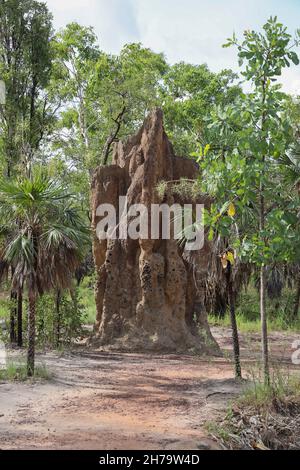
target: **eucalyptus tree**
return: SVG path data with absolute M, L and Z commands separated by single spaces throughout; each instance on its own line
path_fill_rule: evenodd
M 98 165 L 107 163 L 112 151 L 113 144 L 122 137 L 127 137 L 135 131 L 143 120 L 147 111 L 152 107 L 159 103 L 159 94 L 160 80 L 167 66 L 162 54 L 157 54 L 139 44 L 131 44 L 124 46 L 119 55 L 109 55 L 99 49 L 98 40 L 92 28 L 83 27 L 76 23 L 71 23 L 58 33 L 54 39 L 53 46 L 55 56 L 54 67 L 51 83 L 52 93 L 60 97 L 63 107 L 60 112 L 56 130 L 53 137 L 53 144 L 56 151 L 66 160 L 73 163 L 78 170 L 90 172 Z
M 13 174 L 16 165 L 22 161 L 32 159 L 32 155 L 38 148 L 44 135 L 49 119 L 47 103 L 44 94 L 44 90 L 49 80 L 51 65 L 51 54 L 52 16 L 44 3 L 32 0 L 0 0 L 0 78 L 5 82 L 6 96 L 5 104 L 0 107 L 1 150 L 4 173 L 9 177 Z
M 163 54 L 156 53 L 138 43 L 125 45 L 119 55 L 110 55 L 102 54 L 98 62 L 92 90 L 98 114 L 102 116 L 103 144 L 101 164 L 107 165 L 112 149 L 113 143 L 121 139 L 125 139 L 137 131 L 152 108 L 161 104 L 161 90 L 163 86 L 163 80 L 168 68 L 166 61 Z
M 37 296 L 51 289 L 61 289 L 69 286 L 80 261 L 80 254 L 87 237 L 87 231 L 70 195 L 56 182 L 40 171 L 37 171 L 29 178 L 22 177 L 17 180 L 8 180 L 2 179 L 0 183 L 0 215 L 2 223 L 2 260 L 14 267 L 12 282 L 15 291 L 26 288 L 28 299 L 28 376 L 32 376 L 34 372 L 35 356 L 35 340 L 36 332 L 35 321 Z
M 49 80 L 52 57 L 51 53 L 52 17 L 44 3 L 31 0 L 0 0 L 0 77 L 5 84 L 5 103 L 0 106 L 0 172 L 10 177 L 21 171 L 30 164 L 41 145 L 47 133 L 54 116 L 52 107 L 48 103 L 45 88 Z M 13 343 L 17 339 L 20 347 L 22 344 L 21 325 L 18 325 L 18 338 L 15 331 L 16 315 L 18 311 L 19 323 L 22 316 L 22 291 L 17 292 L 11 291 L 12 300 L 10 337 Z
M 96 35 L 91 27 L 84 27 L 75 22 L 69 24 L 55 35 L 52 43 L 54 59 L 51 81 L 49 88 L 54 100 L 59 100 L 62 105 L 54 135 L 54 141 L 58 150 L 62 150 L 67 159 L 73 158 L 80 166 L 88 167 L 89 154 L 91 150 L 91 124 L 94 118 L 91 98 L 89 94 L 90 81 L 94 74 L 95 66 L 100 54 Z
M 219 73 L 212 73 L 206 64 L 197 65 L 181 62 L 168 67 L 169 68 L 163 79 L 162 96 L 163 106 L 165 117 L 166 129 L 175 145 L 176 152 L 181 155 L 188 155 L 195 149 L 195 142 L 201 143 L 203 139 L 203 134 L 206 128 L 206 118 L 209 114 L 213 106 L 220 105 L 224 106 L 227 104 L 232 103 L 241 92 L 237 79 L 237 75 L 229 70 L 224 70 Z

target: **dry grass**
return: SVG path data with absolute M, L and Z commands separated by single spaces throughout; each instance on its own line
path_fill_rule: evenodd
M 261 383 L 254 380 L 250 387 L 246 389 L 243 394 L 230 409 L 224 420 L 218 423 L 209 423 L 208 428 L 209 432 L 221 445 L 224 449 L 235 450 L 300 450 L 300 383 L 298 379 L 280 375 L 276 375 L 270 386 L 266 386 Z
M 162 201 L 167 193 L 168 193 L 177 197 L 184 200 L 186 199 L 192 202 L 196 201 L 199 198 L 207 198 L 207 196 L 203 194 L 198 180 L 192 180 L 182 179 L 177 181 L 162 181 L 157 185 L 156 190 L 160 198 Z

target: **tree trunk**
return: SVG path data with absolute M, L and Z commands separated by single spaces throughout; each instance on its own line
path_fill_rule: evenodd
M 16 326 L 17 308 L 16 304 L 17 300 L 17 293 L 15 292 L 11 292 L 10 299 L 11 299 L 10 316 L 10 340 L 11 344 L 15 344 L 17 339 L 16 336 Z
M 36 296 L 34 291 L 30 290 L 28 295 L 29 299 L 28 325 L 28 344 L 27 367 L 27 371 L 28 377 L 32 377 L 34 375 L 35 363 L 35 327 L 36 305 Z
M 61 321 L 61 314 L 60 310 L 61 298 L 61 291 L 59 290 L 57 290 L 56 295 L 56 330 L 55 335 L 56 347 L 59 348 L 60 343 L 60 339 Z
M 76 292 L 76 290 L 72 285 L 69 290 L 71 299 L 73 303 L 74 309 L 75 310 L 77 309 L 78 305 L 77 297 Z
M 10 159 L 7 159 L 7 166 L 6 175 L 8 179 L 11 177 L 11 164 Z
M 269 357 L 268 336 L 267 318 L 266 307 L 266 267 L 262 265 L 260 275 L 260 306 L 261 320 L 262 342 L 262 351 L 263 369 L 265 385 L 270 385 Z
M 20 348 L 23 346 L 23 294 L 21 289 L 20 288 L 18 295 L 17 315 L 18 320 L 17 327 L 17 343 Z
M 262 263 L 260 271 L 260 307 L 262 343 L 262 358 L 264 379 L 265 385 L 269 386 L 270 382 L 269 357 L 268 336 L 267 318 L 266 305 L 266 267 L 264 263 Z M 265 229 L 265 206 L 264 189 L 264 185 L 265 184 L 261 183 L 260 190 L 260 231 L 264 245 L 266 242 L 263 233 Z
M 270 385 L 269 355 L 268 338 L 266 303 L 266 268 L 264 258 L 265 253 L 263 251 L 262 256 L 262 263 L 260 271 L 260 307 L 262 339 L 262 356 L 264 379 L 265 385 Z M 259 200 L 260 205 L 259 210 L 259 215 L 260 217 L 259 222 L 260 238 L 265 248 L 266 245 L 266 240 L 264 232 L 266 223 L 265 200 L 265 185 L 264 180 L 266 171 L 265 168 L 266 156 L 262 155 L 262 168 L 260 177 Z M 262 122 L 261 126 L 262 134 L 265 130 L 265 126 L 267 117 L 264 109 L 267 96 L 267 80 L 264 75 L 263 85 L 262 100 L 263 113 L 262 114 Z
M 125 105 L 115 120 L 114 118 L 113 120 L 115 122 L 116 126 L 115 130 L 109 135 L 104 146 L 103 153 L 103 165 L 105 166 L 107 165 L 112 145 L 116 140 L 120 131 L 124 116 L 126 112 L 126 107 Z
M 82 90 L 79 94 L 79 102 L 80 100 L 79 109 L 79 121 L 81 137 L 82 137 L 86 151 L 88 151 L 89 147 L 88 128 L 87 129 L 86 114 L 85 105 Z
M 298 275 L 297 283 L 297 287 L 295 301 L 294 310 L 294 314 L 293 314 L 295 321 L 298 318 L 300 302 L 300 275 Z
M 233 348 L 235 364 L 235 374 L 237 379 L 242 379 L 242 373 L 240 359 L 240 351 L 239 338 L 236 318 L 235 309 L 235 303 L 233 290 L 232 269 L 231 264 L 228 260 L 228 264 L 226 272 L 227 287 L 229 308 L 230 310 L 230 316 L 232 333 L 233 343 Z

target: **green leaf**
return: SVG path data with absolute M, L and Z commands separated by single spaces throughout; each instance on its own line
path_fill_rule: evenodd
M 297 54 L 298 53 L 292 52 L 290 54 L 290 58 L 295 65 L 299 65 L 299 58 Z

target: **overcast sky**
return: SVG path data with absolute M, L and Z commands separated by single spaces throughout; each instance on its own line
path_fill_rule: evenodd
M 102 49 L 108 52 L 117 53 L 127 42 L 139 42 L 157 52 L 164 52 L 170 62 L 185 61 L 193 63 L 207 63 L 212 70 L 218 71 L 224 68 L 231 68 L 236 69 L 237 65 L 236 55 L 233 49 L 225 49 L 221 47 L 225 40 L 235 31 L 237 35 L 241 35 L 245 29 L 258 29 L 270 15 L 276 15 L 287 26 L 292 34 L 300 27 L 300 0 L 46 0 L 48 5 L 54 16 L 55 26 L 59 28 L 74 20 L 84 25 L 93 26 L 99 38 L 99 43 Z M 286 71 L 282 79 L 285 91 L 300 94 L 300 66 Z

